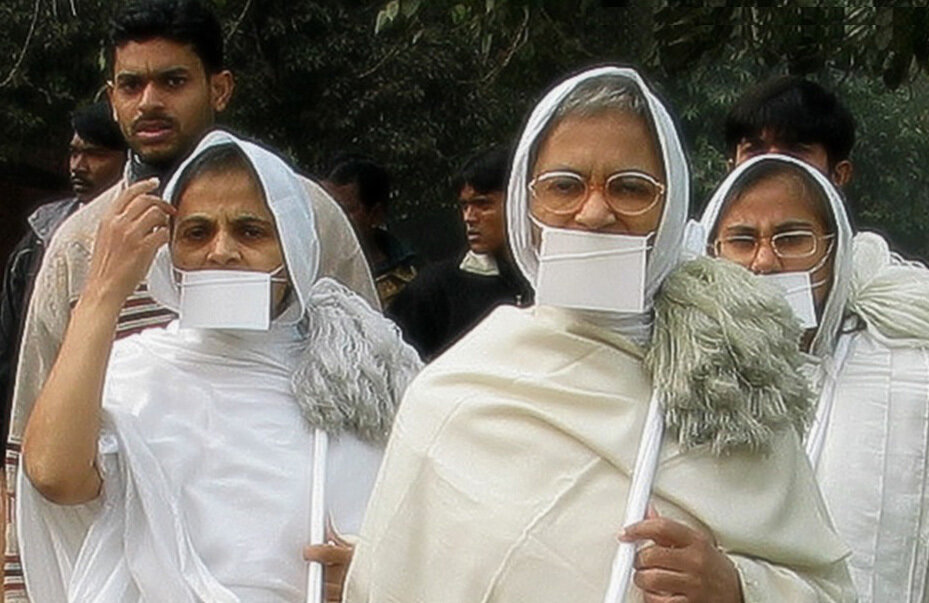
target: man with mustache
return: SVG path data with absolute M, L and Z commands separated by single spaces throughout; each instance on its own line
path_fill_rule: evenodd
M 6 456 L 6 481 L 10 500 L 13 496 L 22 434 L 35 400 L 57 356 L 72 309 L 83 290 L 98 225 L 103 214 L 114 203 L 126 204 L 126 196 L 138 195 L 137 188 L 127 189 L 130 184 L 156 176 L 163 187 L 170 172 L 192 151 L 200 139 L 213 127 L 216 115 L 227 107 L 235 85 L 232 73 L 223 66 L 223 32 L 214 14 L 199 0 L 139 0 L 123 6 L 114 19 L 106 49 L 108 91 L 114 116 L 131 150 L 124 179 L 62 225 L 51 244 L 37 279 L 23 335 Z M 334 201 L 316 184 L 303 179 L 315 213 L 320 236 L 319 275 L 332 277 L 359 293 L 375 308 L 379 307 L 368 267 L 352 229 Z M 117 339 L 150 327 L 167 324 L 174 315 L 154 302 L 143 281 L 122 307 L 116 328 Z M 8 602 L 26 601 L 13 526 L 7 528 L 5 595 Z
M 80 204 L 88 203 L 115 183 L 122 175 L 126 157 L 127 144 L 110 116 L 111 110 L 107 102 L 101 101 L 76 111 L 71 119 L 74 133 L 69 146 L 69 179 L 73 193 Z
M 426 267 L 394 300 L 387 313 L 400 326 L 406 340 L 428 361 L 437 356 L 473 327 L 497 306 L 503 304 L 525 305 L 531 302 L 531 288 L 514 267 L 507 248 L 504 203 L 509 155 L 507 148 L 494 148 L 475 155 L 465 165 L 453 182 L 466 232 L 468 248 L 464 255 Z
M 69 147 L 69 175 L 73 196 L 42 205 L 27 218 L 29 229 L 9 256 L 3 276 L 3 289 L 0 295 L 0 394 L 3 405 L 3 413 L 0 417 L 0 432 L 6 434 L 8 427 L 10 398 L 15 370 L 16 350 L 31 292 L 32 284 L 41 263 L 45 249 L 57 227 L 71 214 L 115 183 L 121 177 L 126 155 L 126 145 L 119 130 L 110 117 L 110 108 L 106 102 L 102 101 L 75 111 L 71 120 L 73 134 Z

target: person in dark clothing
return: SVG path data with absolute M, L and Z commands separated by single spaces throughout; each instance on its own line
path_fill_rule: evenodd
M 42 205 L 27 218 L 29 229 L 9 256 L 4 272 L 2 293 L 0 297 L 0 392 L 3 402 L 3 413 L 0 419 L 0 428 L 5 436 L 8 430 L 9 407 L 14 379 L 18 345 L 34 279 L 42 260 L 45 248 L 59 225 L 83 204 L 88 202 L 115 183 L 120 178 L 126 158 L 127 146 L 112 116 L 108 103 L 102 101 L 75 111 L 71 121 L 74 132 L 69 147 L 69 175 L 73 196 Z
M 504 213 L 504 202 L 509 153 L 506 148 L 497 147 L 475 155 L 464 166 L 453 182 L 466 231 L 468 248 L 463 255 L 427 266 L 396 298 L 386 314 L 400 326 L 406 340 L 417 349 L 424 360 L 429 361 L 449 347 L 490 313 L 492 309 L 501 304 L 528 305 L 532 300 L 532 289 L 513 264 L 506 241 Z
M 386 169 L 368 156 L 355 153 L 343 153 L 336 156 L 333 166 L 321 184 L 339 204 L 352 224 L 372 273 L 382 308 L 387 308 L 395 297 L 417 274 L 415 253 L 403 242 L 390 233 L 386 227 L 387 215 L 390 198 L 390 176 Z

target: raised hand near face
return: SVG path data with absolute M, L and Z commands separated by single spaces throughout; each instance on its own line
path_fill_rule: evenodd
M 135 183 L 121 192 L 103 216 L 97 231 L 86 289 L 120 304 L 131 294 L 146 275 L 158 248 L 169 241 L 170 217 L 176 213 L 175 208 L 151 193 L 158 187 L 159 179 L 153 178 Z

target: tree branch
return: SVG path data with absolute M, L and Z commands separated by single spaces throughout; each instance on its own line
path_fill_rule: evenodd
M 246 13 L 251 6 L 252 0 L 247 0 L 242 10 L 230 30 L 227 34 L 224 39 L 224 45 L 228 44 L 228 43 L 231 38 L 236 32 L 244 19 Z
M 523 19 L 511 44 L 502 61 L 489 71 L 485 76 L 480 79 L 479 83 L 483 85 L 492 82 L 512 60 L 518 50 L 524 45 L 528 38 L 528 34 L 530 15 L 530 11 L 528 7 L 523 7 L 524 11 Z
M 29 30 L 18 58 L 7 76 L 0 85 L 0 89 L 8 86 L 21 66 L 34 33 L 38 19 L 41 0 L 35 0 L 34 10 Z

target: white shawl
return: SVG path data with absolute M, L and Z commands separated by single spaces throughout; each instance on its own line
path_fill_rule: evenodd
M 596 322 L 559 308 L 537 307 L 524 310 L 499 309 L 460 342 L 422 372 L 405 397 L 365 520 L 348 581 L 345 600 L 352 603 L 450 603 L 512 601 L 603 601 L 633 466 L 655 384 L 644 363 L 644 351 L 626 336 L 642 332 L 643 316 L 627 314 Z M 742 449 L 717 456 L 708 445 L 683 452 L 671 436 L 663 440 L 652 498 L 660 513 L 711 532 L 739 569 L 747 602 L 847 600 L 850 587 L 843 559 L 847 551 L 832 531 L 795 433 L 787 427 L 776 431 L 768 455 Z M 538 262 L 529 224 L 526 185 L 532 148 L 562 100 L 583 81 L 607 74 L 628 77 L 643 91 L 658 132 L 668 185 L 664 214 L 646 270 L 647 316 L 657 290 L 680 260 L 688 198 L 687 165 L 669 114 L 635 71 L 613 67 L 590 70 L 554 87 L 532 113 L 516 150 L 507 199 L 508 231 L 514 256 L 529 281 L 534 283 Z M 630 587 L 631 600 L 640 600 L 640 590 Z

